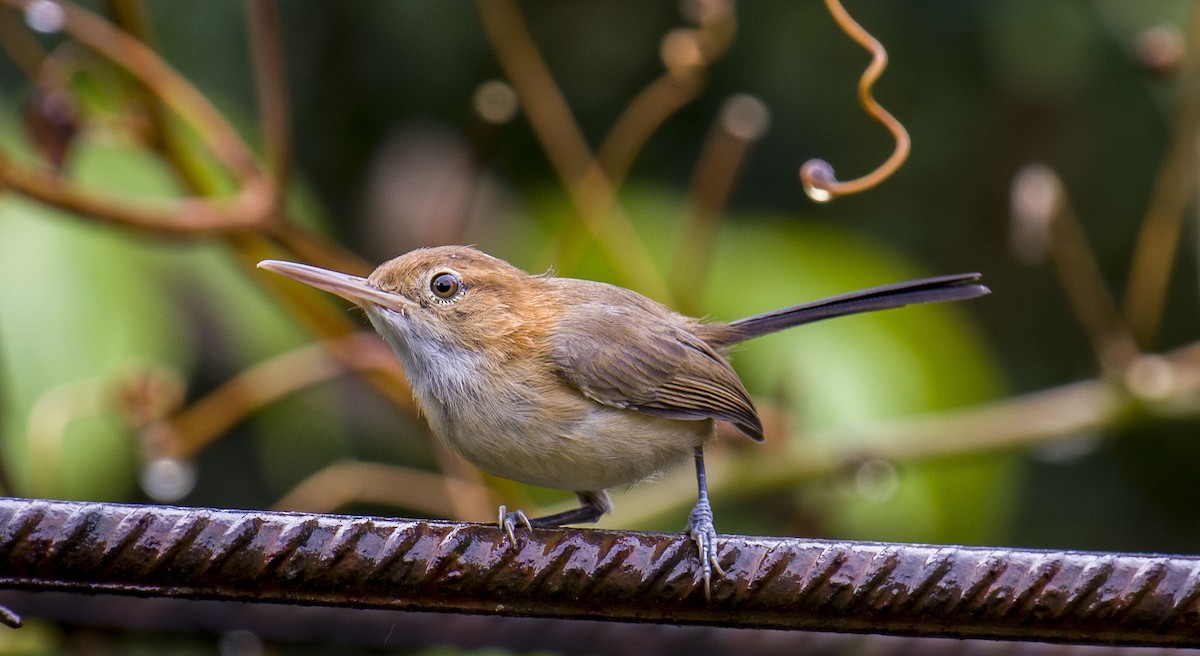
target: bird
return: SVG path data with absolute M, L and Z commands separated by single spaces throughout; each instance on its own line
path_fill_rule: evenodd
M 764 429 L 750 395 L 726 358 L 730 347 L 759 336 L 824 319 L 915 304 L 971 299 L 990 293 L 978 273 L 964 273 L 891 284 L 788 307 L 729 322 L 688 317 L 634 291 L 603 282 L 531 273 L 470 246 L 421 247 L 381 264 L 366 278 L 292 262 L 264 259 L 257 266 L 341 297 L 359 306 L 403 366 L 418 407 L 433 431 L 452 451 L 490 474 L 532 485 L 574 491 L 579 507 L 549 516 L 531 518 L 523 511 L 499 506 L 498 525 L 515 544 L 515 529 L 596 522 L 614 507 L 608 490 L 638 483 L 692 457 L 697 475 L 698 497 L 685 528 L 699 555 L 698 575 L 708 598 L 714 572 L 723 576 L 704 464 L 704 447 L 715 435 L 715 422 L 727 422 L 755 443 L 764 441 Z

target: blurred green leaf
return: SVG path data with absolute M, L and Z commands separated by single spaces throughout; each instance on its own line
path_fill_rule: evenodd
M 996 365 L 980 334 L 967 319 L 970 304 L 938 304 L 838 318 L 768 336 L 737 347 L 732 360 L 752 394 L 776 397 L 788 407 L 796 448 L 830 447 L 853 453 L 853 444 L 818 445 L 802 441 L 814 436 L 831 435 L 814 429 L 860 425 L 939 409 L 964 406 L 997 397 L 1001 387 Z M 707 306 L 714 317 L 727 320 L 862 288 L 931 275 L 882 246 L 841 228 L 799 218 L 733 216 L 724 227 L 713 269 Z M 863 539 L 981 542 L 1002 535 L 1006 507 L 1012 502 L 1012 458 L 989 456 L 956 458 L 952 466 L 941 463 L 895 465 L 895 483 L 864 483 L 889 486 L 830 496 L 826 520 L 835 535 Z
M 145 360 L 183 369 L 191 363 L 183 338 L 185 334 L 156 279 L 163 273 L 143 246 L 127 236 L 81 224 L 54 211 L 8 195 L 0 205 L 0 337 L 0 361 L 4 368 L 5 435 L 10 457 L 26 475 L 16 477 L 30 493 L 54 496 L 68 494 L 64 480 L 42 480 L 39 475 L 40 462 L 28 462 L 24 440 L 28 415 L 37 401 L 56 388 L 83 381 L 102 387 L 127 368 Z M 110 498 L 129 478 L 129 453 L 113 453 L 113 425 L 101 422 L 73 432 L 70 442 L 61 448 L 62 457 L 91 465 L 90 481 L 72 481 L 71 496 Z M 74 414 L 64 395 L 65 406 L 57 411 Z M 78 469 L 72 464 L 63 464 L 62 470 Z
M 87 224 L 56 210 L 7 194 L 0 203 L 0 358 L 3 374 L 5 448 L 19 494 L 88 498 L 121 498 L 130 492 L 133 475 L 133 449 L 118 419 L 112 416 L 116 377 L 144 362 L 155 362 L 172 369 L 187 369 L 191 363 L 184 332 L 160 283 L 161 262 L 134 236 Z M 79 182 L 112 192 L 135 191 L 142 197 L 166 197 L 174 194 L 174 184 L 150 155 L 134 149 L 79 141 L 72 155 L 70 169 Z M 2 136 L 7 152 L 25 152 L 16 129 L 16 112 L 9 111 Z M 26 441 L 34 429 L 34 442 Z
M 10 194 L 0 202 L 0 365 L 2 373 L 4 446 L 20 495 L 98 499 L 127 498 L 136 476 L 136 447 L 115 406 L 116 382 L 131 369 L 149 362 L 191 378 L 201 351 L 219 353 L 220 375 L 229 376 L 260 360 L 305 343 L 308 337 L 249 277 L 222 246 L 210 240 L 176 243 L 94 224 Z M 271 408 L 271 417 L 257 423 L 263 467 L 274 488 L 281 491 L 326 462 L 347 453 L 336 413 L 331 411 L 333 392 L 316 390 L 302 398 L 283 399 Z M 112 134 L 78 141 L 67 172 L 78 184 L 139 202 L 179 196 L 173 176 L 154 154 Z M 7 152 L 26 153 L 10 113 L 2 136 Z M 51 426 L 29 443 L 30 417 L 36 407 L 37 426 Z M 316 205 L 301 197 L 291 206 L 312 212 Z

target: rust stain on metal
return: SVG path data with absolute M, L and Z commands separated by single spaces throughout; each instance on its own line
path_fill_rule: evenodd
M 402 610 L 426 610 L 852 632 L 1200 647 L 1200 558 L 1188 556 L 1037 551 L 770 538 L 726 537 L 720 541 L 722 564 L 728 575 L 715 580 L 710 603 L 696 584 L 695 548 L 682 535 L 558 529 L 519 531 L 514 543 L 493 526 L 348 516 L 0 499 L 0 588 L 271 602 Z M 0 608 L 0 621 L 16 621 L 14 616 Z

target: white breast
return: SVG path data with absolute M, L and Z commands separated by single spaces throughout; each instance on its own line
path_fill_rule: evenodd
M 488 376 L 489 363 L 481 353 L 469 351 L 405 323 L 407 330 L 397 330 L 394 323 L 405 319 L 384 316 L 388 309 L 367 308 L 368 315 L 378 330 L 392 347 L 413 386 L 415 398 L 434 431 L 448 447 L 483 470 L 502 477 L 544 487 L 581 491 L 596 491 L 636 483 L 686 458 L 713 434 L 712 420 L 673 420 L 600 405 L 558 382 L 517 380 L 512 376 Z M 546 409 L 545 396 L 554 393 L 559 411 L 552 416 Z M 509 381 L 502 389 L 495 386 L 498 380 Z

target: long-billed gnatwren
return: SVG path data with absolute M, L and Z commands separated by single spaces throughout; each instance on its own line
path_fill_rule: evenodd
M 827 318 L 920 303 L 969 299 L 990 293 L 974 273 L 915 280 L 851 293 L 725 323 L 688 318 L 631 290 L 599 282 L 529 273 L 468 246 L 417 249 L 380 265 L 368 279 L 284 261 L 265 260 L 259 266 L 340 296 L 360 306 L 403 365 L 418 404 L 435 433 L 456 453 L 492 474 L 530 484 L 575 491 L 582 505 L 574 510 L 532 519 L 522 511 L 500 507 L 499 523 L 512 539 L 515 525 L 549 526 L 596 521 L 613 507 L 606 489 L 636 483 L 693 454 L 700 496 L 690 516 L 687 529 L 698 549 L 706 595 L 714 569 L 722 574 L 705 478 L 702 446 L 714 435 L 714 421 L 727 421 L 752 440 L 763 441 L 763 428 L 749 395 L 722 353 L 734 344 L 783 329 Z

